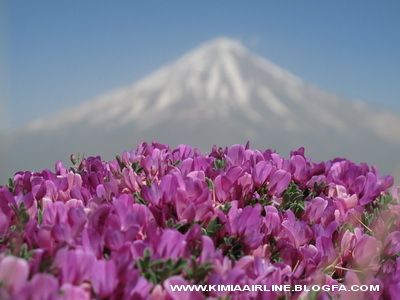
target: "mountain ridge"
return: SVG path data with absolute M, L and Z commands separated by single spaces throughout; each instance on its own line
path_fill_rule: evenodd
M 285 77 L 287 83 L 289 77 L 294 84 L 302 81 L 301 79 L 254 54 L 251 54 L 241 45 L 237 41 L 225 38 L 218 38 L 201 45 L 180 58 L 145 77 L 137 82 L 86 102 L 65 112 L 63 115 L 71 115 L 77 118 L 82 114 L 82 110 L 86 114 L 94 107 L 109 106 L 107 97 L 122 99 L 131 96 L 128 94 L 141 93 L 148 88 L 153 89 L 156 84 L 160 89 L 168 85 L 168 77 L 171 72 L 171 68 L 183 74 L 187 73 L 186 67 L 191 65 L 188 78 L 176 80 L 178 85 L 168 89 L 159 97 L 157 105 L 159 109 L 164 109 L 166 105 L 167 100 L 174 102 L 178 95 L 176 91 L 180 90 L 182 85 L 182 81 L 186 81 L 188 87 L 198 91 L 200 89 L 194 85 L 199 84 L 196 80 L 196 76 L 203 71 L 205 64 L 201 63 L 210 58 L 216 60 L 216 65 L 211 69 L 209 78 L 206 83 L 206 95 L 202 94 L 203 99 L 209 102 L 217 100 L 221 100 L 227 101 L 227 96 L 240 102 L 242 105 L 249 101 L 247 96 L 249 92 L 244 90 L 240 73 L 236 68 L 234 60 L 229 57 L 230 53 L 237 55 L 252 55 L 252 58 L 257 60 L 263 68 L 274 71 L 274 77 Z M 50 128 L 46 125 L 47 120 L 39 119 L 28 124 L 27 128 L 33 130 Z M 232 84 L 227 84 L 218 90 L 218 81 L 215 77 L 222 73 L 230 75 L 233 79 L 229 78 Z M 136 113 L 141 112 L 141 106 L 144 106 L 140 99 L 135 99 L 136 107 L 135 106 Z M 216 66 L 222 69 L 230 69 L 230 72 L 219 72 L 214 70 Z M 57 114 L 53 115 L 53 119 L 59 119 L 62 114 Z M 231 91 L 226 89 L 226 85 L 231 85 Z M 107 111 L 110 117 L 113 111 Z M 171 94 L 168 100 L 167 92 Z M 279 101 L 276 101 L 276 105 L 279 105 Z
M 399 162 L 396 154 L 400 148 L 400 141 L 394 137 L 399 135 L 400 115 L 374 109 L 365 104 L 351 102 L 341 97 L 318 88 L 243 47 L 238 41 L 226 38 L 218 38 L 202 44 L 181 57 L 132 84 L 100 96 L 69 109 L 30 123 L 18 133 L 11 143 L 10 152 L 16 158 L 6 161 L 16 167 L 38 169 L 39 162 L 46 167 L 57 160 L 66 158 L 72 153 L 83 152 L 89 155 L 101 155 L 110 160 L 113 155 L 135 147 L 139 142 L 155 140 L 173 145 L 188 144 L 206 151 L 214 144 L 225 146 L 250 140 L 253 147 L 261 149 L 272 148 L 284 154 L 303 145 L 314 160 L 326 160 L 340 155 L 356 161 L 365 161 L 376 164 L 387 173 L 392 172 L 393 165 Z

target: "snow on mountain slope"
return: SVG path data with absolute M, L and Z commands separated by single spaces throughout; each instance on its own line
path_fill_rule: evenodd
M 42 119 L 32 123 L 28 128 L 32 130 L 55 130 L 64 126 L 66 122 L 87 122 L 94 125 L 106 124 L 117 127 L 125 125 L 138 118 L 146 119 L 146 115 L 150 116 L 162 112 L 167 117 L 171 116 L 172 111 L 176 107 L 190 111 L 201 107 L 209 112 L 209 117 L 219 116 L 229 118 L 229 109 L 240 109 L 247 118 L 253 121 L 263 117 L 252 106 L 252 102 L 258 98 L 263 102 L 269 112 L 287 118 L 293 117 L 288 107 L 294 102 L 304 105 L 308 99 L 303 99 L 305 94 L 301 89 L 308 89 L 304 82 L 296 77 L 263 59 L 249 52 L 236 41 L 224 38 L 219 38 L 203 45 L 189 53 L 174 63 L 163 68 L 139 82 L 129 87 L 105 95 L 51 118 L 52 127 L 47 126 L 49 119 Z M 155 126 L 158 120 L 149 120 L 142 123 L 145 128 Z
M 59 159 L 66 159 L 71 153 L 82 152 L 88 155 L 99 154 L 108 160 L 115 154 L 136 146 L 139 142 L 156 140 L 173 145 L 187 143 L 206 151 L 215 143 L 222 146 L 250 141 L 253 148 L 271 148 L 284 154 L 297 147 L 305 146 L 309 155 L 315 159 L 327 159 L 337 156 L 345 156 L 356 161 L 366 161 L 376 164 L 386 172 L 391 173 L 400 146 L 400 117 L 396 114 L 371 108 L 365 104 L 352 102 L 317 88 L 259 56 L 250 52 L 234 39 L 218 38 L 199 46 L 176 61 L 162 68 L 130 86 L 114 91 L 55 115 L 34 121 L 16 135 L 10 152 L 14 158 L 7 161 L 12 167 L 40 169 Z

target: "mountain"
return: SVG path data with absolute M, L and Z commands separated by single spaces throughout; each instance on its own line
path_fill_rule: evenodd
M 117 154 L 136 147 L 139 142 L 156 140 L 174 146 L 183 143 L 198 147 L 204 152 L 209 151 L 212 145 L 226 146 L 238 143 L 244 144 L 249 139 L 252 148 L 264 149 L 271 148 L 284 155 L 301 146 L 306 147 L 306 154 L 315 160 L 324 160 L 336 157 L 346 157 L 358 162 L 364 161 L 376 165 L 385 173 L 393 173 L 400 169 L 400 159 L 398 154 L 400 149 L 400 115 L 371 107 L 361 102 L 353 102 L 322 90 L 310 84 L 246 49 L 237 41 L 226 38 L 217 38 L 201 45 L 174 62 L 165 66 L 142 80 L 131 85 L 111 92 L 49 117 L 39 119 L 22 128 L 11 137 L 6 158 L 0 164 L 6 163 L 0 178 L 5 181 L 4 169 L 8 177 L 18 170 L 40 170 L 53 167 L 54 162 L 61 159 L 66 163 L 70 154 L 100 155 L 105 159 L 111 159 Z

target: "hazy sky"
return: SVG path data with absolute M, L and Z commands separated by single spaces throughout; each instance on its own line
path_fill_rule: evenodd
M 32 120 L 95 97 L 103 93 L 131 83 L 175 59 L 205 41 L 218 36 L 225 36 L 240 39 L 245 46 L 307 81 L 320 87 L 352 99 L 359 99 L 400 112 L 400 1 L 339 0 L 335 1 L 204 1 L 99 1 L 49 1 L 0 0 L 0 22 L 1 30 L 0 75 L 6 79 L 1 85 L 0 117 L 3 129 L 14 129 Z

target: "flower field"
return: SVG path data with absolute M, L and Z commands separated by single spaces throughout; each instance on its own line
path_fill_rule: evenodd
M 72 156 L 70 167 L 57 161 L 54 172 L 47 170 L 40 172 L 18 172 L 6 186 L 0 186 L 0 299 L 281 299 L 398 299 L 400 292 L 400 189 L 394 186 L 392 176 L 380 177 L 376 168 L 339 158 L 317 163 L 306 157 L 303 148 L 291 152 L 290 158 L 284 158 L 269 150 L 263 151 L 249 149 L 248 145 L 235 145 L 225 149 L 214 147 L 206 156 L 189 146 L 181 145 L 175 149 L 154 142 L 150 144 L 143 143 L 134 151 L 124 153 L 113 161 L 105 162 L 99 157 L 83 158 Z M 328 285 L 379 285 L 379 291 L 354 292 L 330 291 L 173 291 L 170 285 L 264 285 Z

